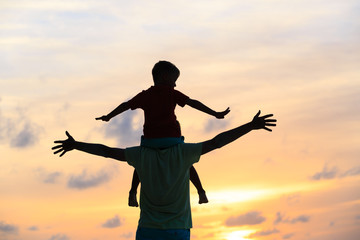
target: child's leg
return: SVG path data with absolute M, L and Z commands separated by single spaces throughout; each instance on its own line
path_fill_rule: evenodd
M 197 173 L 197 172 L 193 166 L 190 169 L 190 179 L 193 184 L 196 188 L 198 192 L 199 196 L 199 204 L 205 203 L 209 202 L 208 201 L 205 191 L 202 186 L 201 182 Z
M 138 204 L 136 196 L 137 192 L 137 189 L 140 182 L 138 175 L 136 171 L 137 170 L 134 170 L 133 175 L 131 188 L 129 194 L 129 196 L 128 205 L 134 207 L 138 207 Z

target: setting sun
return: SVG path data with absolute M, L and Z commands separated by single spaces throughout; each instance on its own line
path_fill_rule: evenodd
M 264 198 L 268 197 L 271 193 L 270 191 L 265 189 L 261 190 L 247 190 L 236 189 L 232 190 L 222 190 L 209 192 L 209 197 L 211 200 L 213 205 L 214 204 L 228 204 L 232 203 L 250 201 L 259 198 Z
M 226 240 L 252 240 L 251 238 L 247 238 L 250 234 L 254 232 L 253 230 L 237 230 L 239 231 L 235 231 L 228 233 L 230 234 L 227 234 Z

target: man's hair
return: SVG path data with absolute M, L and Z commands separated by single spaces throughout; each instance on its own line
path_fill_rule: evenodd
M 180 74 L 180 72 L 179 70 L 175 65 L 170 62 L 166 61 L 158 61 L 154 66 L 152 70 L 152 74 L 154 83 L 157 83 L 162 81 L 162 76 L 165 74 L 174 75 L 178 78 Z

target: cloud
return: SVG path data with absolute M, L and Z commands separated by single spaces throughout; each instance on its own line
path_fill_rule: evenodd
M 277 212 L 277 216 L 274 222 L 275 225 L 280 223 L 284 223 L 295 224 L 299 222 L 305 223 L 310 221 L 310 216 L 306 215 L 300 215 L 294 218 L 284 218 L 284 216 L 279 212 Z
M 27 229 L 30 231 L 37 231 L 40 229 L 36 226 L 31 226 Z
M 0 221 L 0 232 L 2 232 L 8 234 L 17 234 L 19 229 L 18 228 L 16 225 L 11 224 L 7 224 L 2 221 Z
M 256 232 L 248 236 L 248 238 L 252 238 L 257 237 L 266 236 L 274 234 L 279 233 L 279 230 L 278 230 L 274 228 L 273 230 L 269 230 Z
M 29 122 L 26 122 L 24 125 L 16 135 L 11 139 L 10 144 L 11 147 L 19 148 L 23 148 L 25 147 L 34 145 L 37 141 L 37 127 L 33 124 Z
M 345 177 L 352 176 L 360 175 L 360 167 L 354 167 L 350 169 L 349 169 L 343 173 L 342 174 L 341 173 L 339 177 L 341 178 Z
M 276 214 L 277 216 L 275 220 L 274 219 L 274 223 L 275 225 L 283 221 L 283 217 L 280 212 L 277 212 Z
M 330 169 L 329 170 L 327 166 L 324 166 L 323 170 L 320 172 L 315 173 L 315 174 L 310 177 L 311 180 L 321 180 L 326 179 L 326 180 L 338 178 L 342 178 L 360 175 L 360 167 L 353 167 L 343 172 L 340 172 L 337 167 L 334 167 Z
M 338 169 L 335 167 L 331 168 L 333 169 L 328 169 L 328 168 L 326 165 L 321 172 L 318 172 L 316 173 L 312 176 L 311 177 L 312 180 L 330 179 L 334 179 L 336 176 L 338 172 Z
M 290 234 L 283 235 L 282 239 L 289 239 L 293 237 L 294 235 L 294 233 L 288 233 Z
M 82 173 L 78 175 L 71 175 L 68 181 L 67 185 L 69 188 L 73 188 L 81 190 L 98 186 L 105 183 L 110 181 L 113 177 L 113 173 L 111 172 L 107 172 L 107 171 L 103 169 L 92 175 L 88 174 L 86 169 L 84 169 Z
M 39 177 L 43 183 L 49 184 L 53 184 L 57 183 L 59 179 L 63 174 L 63 173 L 58 171 L 48 172 L 42 168 L 39 168 L 33 171 L 39 176 Z
M 22 109 L 18 108 L 17 111 L 17 116 L 12 118 L 8 118 L 2 115 L 0 110 L 0 142 L 4 141 L 10 144 L 11 147 L 18 148 L 25 148 L 34 145 L 38 141 L 39 135 L 44 131 L 40 126 L 33 122 L 27 117 Z
M 297 217 L 290 220 L 289 222 L 292 224 L 293 224 L 300 222 L 305 223 L 309 221 L 310 219 L 310 217 L 306 215 L 301 215 Z
M 133 111 L 129 110 L 114 118 L 110 120 L 110 122 L 106 125 L 105 130 L 105 137 L 115 138 L 120 146 L 124 145 L 127 146 L 132 145 L 139 144 L 142 133 L 142 127 L 143 123 L 140 123 L 141 118 L 137 111 Z
M 120 235 L 121 238 L 130 239 L 132 239 L 134 235 L 133 232 L 127 232 L 129 233 L 124 233 Z
M 261 216 L 261 213 L 256 211 L 252 211 L 242 215 L 240 215 L 236 217 L 231 217 L 226 220 L 226 223 L 225 221 L 226 226 L 237 226 L 250 225 L 254 225 L 259 224 L 265 221 L 266 219 L 265 217 Z
M 8 140 L 9 136 L 11 134 L 13 127 L 14 129 L 14 124 L 12 120 L 3 116 L 1 110 L 0 111 L 0 141 L 5 140 L 5 141 Z
M 114 216 L 116 217 L 106 220 L 106 222 L 102 224 L 102 227 L 107 228 L 114 228 L 118 227 L 122 225 L 122 221 L 120 219 L 118 215 Z
M 229 125 L 229 121 L 225 120 L 215 119 L 209 119 L 206 124 L 205 127 L 205 132 L 209 132 L 214 131 L 221 130 L 228 126 Z
M 58 171 L 57 171 L 50 173 L 46 175 L 43 181 L 45 183 L 52 183 L 50 184 L 56 183 L 59 177 L 62 176 L 62 173 Z
M 51 240 L 70 240 L 70 239 L 67 235 L 61 234 L 57 234 L 52 236 L 48 239 Z

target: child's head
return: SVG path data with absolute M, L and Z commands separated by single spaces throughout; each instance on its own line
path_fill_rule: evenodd
M 178 78 L 180 74 L 180 73 L 179 69 L 173 64 L 167 61 L 159 61 L 159 62 L 155 64 L 152 70 L 153 80 L 155 85 L 162 84 L 169 85 L 175 87 L 175 82 Z

